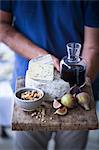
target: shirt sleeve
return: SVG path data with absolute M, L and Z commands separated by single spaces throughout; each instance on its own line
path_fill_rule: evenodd
M 92 1 L 88 0 L 87 0 L 86 5 L 85 11 L 84 24 L 85 26 L 94 27 L 99 27 L 99 1 L 97 0 Z
M 11 12 L 12 8 L 12 2 L 11 1 L 13 0 L 0 0 L 0 10 L 6 11 L 7 12 Z

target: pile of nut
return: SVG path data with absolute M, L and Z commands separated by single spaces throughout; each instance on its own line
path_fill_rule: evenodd
M 45 108 L 41 106 L 35 110 L 31 115 L 31 117 L 34 117 L 40 121 L 45 123 L 46 122 L 48 121 L 46 120 L 45 115 L 46 115 Z M 54 118 L 50 117 L 50 121 L 51 120 Z
M 22 93 L 21 94 L 21 99 L 24 100 L 37 100 L 42 97 L 42 93 L 36 90 L 30 90 L 26 91 Z

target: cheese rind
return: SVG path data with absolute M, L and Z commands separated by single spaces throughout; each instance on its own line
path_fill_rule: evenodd
M 29 61 L 28 69 L 31 69 L 33 64 L 37 64 L 38 63 L 43 65 L 44 64 L 53 64 L 53 62 L 52 58 L 50 54 L 46 54 L 48 55 L 39 56 L 41 57 L 34 58 Z

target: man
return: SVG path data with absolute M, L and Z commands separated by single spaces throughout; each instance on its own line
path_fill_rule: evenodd
M 15 83 L 16 77 L 21 76 L 25 76 L 28 64 L 28 61 L 32 58 L 50 53 L 52 56 L 55 68 L 59 71 L 59 62 L 62 57 L 66 54 L 65 47 L 68 42 L 77 42 L 81 43 L 83 47 L 82 56 L 87 62 L 87 74 L 91 79 L 92 82 L 95 78 L 96 74 L 99 70 L 99 23 L 99 1 L 66 1 L 38 1 L 30 0 L 32 1 L 24 0 L 13 0 L 15 1 L 10 0 L 4 1 L 6 0 L 1 0 L 0 23 L 0 40 L 5 43 L 14 50 L 16 54 L 15 69 L 13 77 L 13 83 Z M 48 141 L 51 135 L 51 132 L 16 132 L 16 149 L 22 149 L 37 150 L 46 149 Z M 56 139 L 56 150 L 63 150 L 67 148 L 67 150 L 77 150 L 84 149 L 87 139 L 88 131 L 65 131 L 63 132 L 56 132 L 55 141 Z

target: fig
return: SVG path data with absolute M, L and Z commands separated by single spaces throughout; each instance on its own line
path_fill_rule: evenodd
M 70 88 L 70 94 L 75 95 L 81 92 L 81 88 L 79 86 L 75 85 L 74 86 Z
M 67 114 L 67 108 L 66 107 L 62 107 L 58 109 L 54 112 L 54 114 L 63 115 Z
M 69 108 L 73 108 L 74 104 L 73 96 L 70 94 L 65 94 L 61 99 L 61 103 L 65 106 Z
M 53 108 L 57 109 L 61 107 L 63 105 L 57 101 L 59 100 L 54 99 L 53 104 Z
M 76 97 L 79 104 L 86 110 L 90 110 L 89 103 L 90 105 L 90 98 L 89 94 L 85 92 L 82 92 L 78 94 L 77 93 Z

